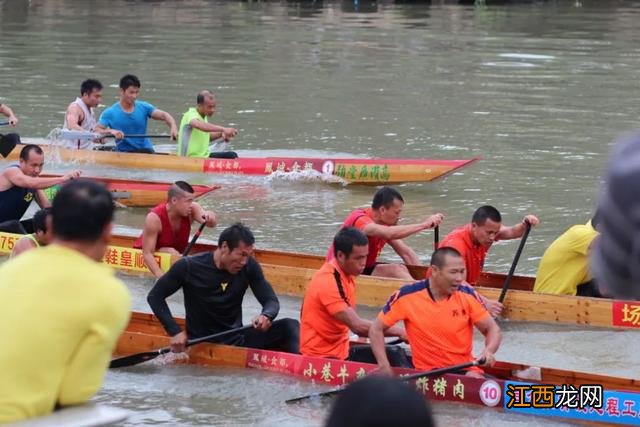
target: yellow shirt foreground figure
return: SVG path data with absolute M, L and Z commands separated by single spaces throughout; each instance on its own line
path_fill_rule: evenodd
M 589 271 L 588 258 L 589 250 L 599 233 L 596 228 L 598 224 L 598 215 L 596 214 L 588 224 L 575 225 L 570 228 L 553 242 L 544 253 L 540 262 L 534 287 L 534 292 L 542 293 L 572 295 L 600 297 L 599 291 L 592 279 Z
M 114 346 L 130 315 L 130 296 L 124 284 L 116 278 L 111 270 L 99 262 L 103 256 L 111 234 L 113 211 L 112 196 L 102 185 L 86 180 L 77 180 L 63 187 L 53 200 L 52 219 L 55 234 L 53 244 L 45 248 L 34 249 L 0 266 L 0 338 L 0 423 L 22 420 L 48 414 L 56 407 L 82 403 L 91 398 L 101 386 Z

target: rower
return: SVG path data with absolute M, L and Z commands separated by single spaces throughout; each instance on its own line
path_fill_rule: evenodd
M 33 217 L 32 224 L 33 222 L 34 233 L 28 234 L 20 238 L 15 244 L 10 257 L 13 258 L 20 254 L 39 247 L 48 245 L 51 241 L 53 237 L 52 226 L 51 208 L 45 208 L 36 212 Z
M 573 295 L 595 297 L 602 297 L 598 287 L 590 275 L 588 257 L 594 243 L 599 234 L 600 216 L 597 211 L 590 222 L 573 226 L 555 240 L 545 251 L 539 265 L 534 286 L 534 292 L 553 294 Z
M 316 356 L 371 363 L 375 361 L 368 345 L 350 347 L 349 330 L 363 337 L 367 337 L 371 322 L 360 317 L 356 311 L 355 278 L 362 273 L 367 259 L 368 249 L 368 241 L 365 234 L 353 227 L 348 227 L 340 230 L 334 238 L 333 245 L 335 256 L 324 264 L 313 276 L 306 289 L 301 311 L 300 351 L 303 355 Z M 403 350 L 397 346 L 388 346 L 388 351 L 394 362 L 394 366 L 411 366 Z M 406 340 L 405 331 L 401 328 L 390 328 L 385 335 L 396 336 Z
M 210 157 L 218 157 L 220 153 L 210 153 L 209 148 L 210 141 L 221 139 L 225 142 L 236 136 L 238 132 L 235 128 L 216 125 L 208 122 L 208 118 L 212 116 L 216 110 L 216 99 L 214 94 L 207 90 L 203 90 L 197 94 L 196 101 L 196 107 L 191 108 L 185 112 L 181 119 L 178 136 L 178 146 L 177 151 L 180 156 L 197 157 L 205 158 Z
M 40 147 L 29 143 L 23 147 L 20 153 L 19 164 L 10 166 L 4 170 L 0 176 L 0 231 L 22 234 L 26 234 L 27 230 L 19 221 L 34 199 L 41 208 L 49 207 L 50 203 L 42 190 L 52 186 L 78 177 L 81 173 L 78 169 L 68 173 L 61 177 L 39 178 L 44 165 L 44 153 Z
M 501 331 L 494 319 L 475 296 L 475 292 L 463 283 L 465 276 L 465 263 L 461 255 L 455 248 L 441 247 L 434 252 L 431 258 L 431 277 L 416 283 L 404 286 L 393 294 L 372 324 L 369 333 L 372 348 L 382 373 L 391 373 L 390 364 L 384 349 L 384 338 L 383 333 L 400 321 L 404 322 L 412 353 L 413 363 L 417 369 L 425 371 L 464 363 L 472 361 L 473 325 L 485 336 L 485 345 L 480 357 L 486 358 L 486 365 L 491 366 L 495 363 L 494 355 L 501 343 Z M 468 376 L 482 377 L 482 369 L 473 366 L 465 372 Z
M 119 85 L 120 89 L 120 100 L 103 111 L 95 128 L 97 132 L 103 133 L 115 128 L 125 134 L 123 139 L 116 139 L 116 151 L 124 152 L 155 153 L 153 146 L 148 137 L 138 137 L 134 138 L 126 137 L 126 134 L 143 135 L 147 133 L 147 123 L 149 118 L 165 122 L 170 130 L 170 136 L 174 141 L 177 137 L 177 129 L 175 121 L 170 114 L 155 107 L 151 104 L 137 99 L 141 86 L 139 79 L 134 75 L 128 74 L 121 78 Z
M 67 108 L 64 121 L 64 129 L 88 132 L 94 132 L 97 122 L 94 111 L 100 103 L 102 98 L 102 91 L 103 87 L 100 81 L 93 79 L 87 79 L 81 83 L 80 92 L 81 96 L 76 98 Z M 67 140 L 65 144 L 65 148 L 74 149 L 92 149 L 92 140 L 78 139 L 76 140 Z M 112 135 L 118 139 L 123 139 L 123 133 L 119 131 L 111 129 L 104 129 L 102 133 Z M 93 142 L 98 143 L 104 143 L 104 139 L 98 139 Z
M 11 108 L 8 105 L 0 103 L 0 113 L 7 117 L 10 125 L 15 127 L 18 123 L 18 119 L 15 115 Z
M 0 266 L 0 311 L 2 315 L 0 334 L 4 342 L 0 349 L 0 424 L 32 418 L 50 413 L 57 407 L 80 404 L 89 400 L 100 388 L 118 338 L 128 322 L 131 306 L 128 290 L 111 269 L 101 263 L 111 236 L 114 209 L 111 193 L 103 185 L 84 179 L 67 183 L 55 196 L 51 209 L 54 239 L 49 246 L 22 254 Z
M 375 194 L 370 208 L 362 209 L 357 209 L 351 212 L 343 223 L 342 227 L 354 227 L 362 231 L 368 237 L 368 254 L 364 270 L 362 274 L 410 280 L 414 280 L 406 266 L 401 264 L 383 263 L 378 263 L 377 259 L 387 242 L 403 260 L 405 264 L 419 265 L 420 261 L 416 252 L 401 240 L 423 230 L 437 227 L 445 217 L 440 213 L 432 215 L 420 223 L 404 225 L 397 225 L 404 206 L 404 200 L 398 191 L 390 187 L 382 187 Z M 327 256 L 327 261 L 333 257 L 333 246 Z
M 472 216 L 471 223 L 456 229 L 447 235 L 439 245 L 439 247 L 451 247 L 457 250 L 463 257 L 466 269 L 466 283 L 476 286 L 483 268 L 486 255 L 495 241 L 502 240 L 517 239 L 525 233 L 527 223 L 535 226 L 540 222 L 535 215 L 525 215 L 521 222 L 512 226 L 506 226 L 502 224 L 502 218 L 500 212 L 492 206 L 486 205 L 477 209 Z M 491 300 L 478 294 L 480 298 L 492 315 L 496 316 L 501 313 L 503 306 L 500 302 Z M 429 277 L 429 269 L 426 276 Z
M 198 203 L 194 202 L 195 196 L 193 187 L 184 181 L 176 181 L 168 190 L 167 201 L 155 206 L 146 216 L 142 233 L 134 243 L 134 248 L 142 249 L 145 262 L 150 271 L 157 277 L 162 276 L 163 272 L 154 256 L 155 251 L 166 252 L 179 257 L 187 246 L 192 222 L 195 221 L 200 223 L 205 222 L 208 227 L 216 227 L 216 217 L 214 211 L 205 211 Z
M 218 248 L 211 252 L 206 252 L 181 258 L 159 279 L 148 295 L 148 303 L 155 314 L 171 337 L 170 344 L 173 352 L 183 352 L 188 338 L 194 339 L 237 328 L 242 325 L 242 301 L 249 286 L 254 296 L 262 306 L 262 311 L 251 320 L 252 328 L 239 332 L 224 341 L 225 344 L 298 353 L 299 331 L 299 324 L 297 320 L 287 318 L 275 320 L 280 308 L 278 299 L 257 261 L 252 257 L 255 238 L 249 228 L 239 222 L 225 229 L 219 236 Z M 172 315 L 165 299 L 183 288 L 186 316 L 186 331 L 182 331 Z

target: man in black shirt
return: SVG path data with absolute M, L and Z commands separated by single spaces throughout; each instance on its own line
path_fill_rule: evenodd
M 223 343 L 253 348 L 278 350 L 294 353 L 299 353 L 299 324 L 297 320 L 287 318 L 274 321 L 279 311 L 279 301 L 271 286 L 264 277 L 261 267 L 252 256 L 255 239 L 251 231 L 239 222 L 226 229 L 220 234 L 217 250 L 182 258 L 175 263 L 166 274 L 159 278 L 147 298 L 149 305 L 164 327 L 168 334 L 172 336 L 170 343 L 173 352 L 183 352 L 187 340 L 209 335 L 242 326 L 242 302 L 248 286 L 262 306 L 262 312 L 252 319 L 253 328 L 224 339 Z M 165 299 L 180 289 L 183 289 L 186 314 L 186 332 L 182 330 L 173 317 Z

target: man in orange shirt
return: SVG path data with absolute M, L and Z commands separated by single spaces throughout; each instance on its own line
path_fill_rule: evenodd
M 371 322 L 359 317 L 355 309 L 356 304 L 355 291 L 355 277 L 362 273 L 368 253 L 368 239 L 362 232 L 352 227 L 347 227 L 340 230 L 334 238 L 333 247 L 336 256 L 325 263 L 314 275 L 307 287 L 301 311 L 300 340 L 300 352 L 305 355 L 370 362 L 374 361 L 369 345 L 350 349 L 349 329 L 360 336 L 367 337 Z M 387 346 L 396 364 L 409 365 L 403 350 L 396 346 Z M 386 335 L 406 338 L 404 330 L 400 328 L 390 328 Z
M 519 238 L 524 234 L 527 222 L 534 227 L 540 222 L 535 215 L 526 215 L 520 223 L 512 226 L 503 226 L 500 212 L 492 206 L 486 205 L 477 209 L 472 216 L 471 223 L 454 230 L 444 238 L 438 247 L 451 247 L 457 250 L 463 257 L 466 269 L 466 281 L 470 284 L 475 286 L 483 269 L 486 255 L 493 243 L 499 240 L 506 240 Z M 496 316 L 500 314 L 503 307 L 501 303 L 479 296 L 492 315 Z
M 495 361 L 494 354 L 498 349 L 501 341 L 501 330 L 493 318 L 477 299 L 474 291 L 463 283 L 465 275 L 465 265 L 460 253 L 451 247 L 438 248 L 433 254 L 431 260 L 431 277 L 423 281 L 404 286 L 394 293 L 372 324 L 369 331 L 372 349 L 381 371 L 385 373 L 391 373 L 390 365 L 385 352 L 383 334 L 398 322 L 403 320 L 411 349 L 414 365 L 417 369 L 428 370 L 460 364 L 472 361 L 473 325 L 485 336 L 485 345 L 480 357 L 486 358 L 486 365 L 492 366 Z M 481 368 L 472 367 L 465 372 L 468 376 L 483 377 Z
M 357 209 L 351 212 L 343 223 L 343 227 L 354 227 L 363 232 L 368 237 L 368 251 L 365 268 L 362 274 L 411 280 L 413 279 L 406 266 L 402 264 L 378 263 L 377 259 L 385 244 L 389 244 L 405 263 L 411 265 L 421 265 L 416 252 L 401 240 L 423 230 L 437 227 L 445 217 L 440 213 L 432 215 L 420 223 L 404 225 L 397 225 L 404 206 L 404 201 L 399 192 L 390 187 L 382 187 L 375 194 L 370 208 L 362 209 Z M 330 260 L 333 256 L 333 248 L 330 249 L 326 260 Z

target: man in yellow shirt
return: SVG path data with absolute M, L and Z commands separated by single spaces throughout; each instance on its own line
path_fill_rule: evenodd
M 61 188 L 52 203 L 53 244 L 30 251 L 7 262 L 0 267 L 0 338 L 0 424 L 41 416 L 52 412 L 56 407 L 84 403 L 95 394 L 101 385 L 116 342 L 130 315 L 130 296 L 125 286 L 108 267 L 100 263 L 111 236 L 114 207 L 112 196 L 104 186 L 88 180 L 75 180 Z M 35 268 L 39 274 L 32 274 Z
M 589 261 L 588 257 L 592 244 L 598 235 L 599 217 L 597 211 L 592 220 L 586 224 L 574 225 L 561 235 L 547 248 L 540 262 L 534 287 L 534 292 L 542 293 L 572 295 L 598 297 L 602 297 L 589 271 Z

